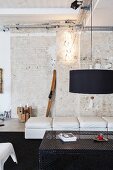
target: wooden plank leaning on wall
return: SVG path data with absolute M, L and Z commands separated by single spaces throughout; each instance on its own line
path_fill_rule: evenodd
M 55 93 L 56 85 L 56 70 L 53 70 L 53 74 L 51 86 L 50 92 L 48 97 L 49 99 L 48 100 L 48 104 L 46 113 L 46 117 L 50 116 L 50 113 L 53 101 L 53 97 Z

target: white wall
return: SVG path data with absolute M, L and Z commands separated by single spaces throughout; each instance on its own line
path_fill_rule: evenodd
M 52 116 L 69 116 L 76 115 L 79 111 L 79 100 L 78 95 L 73 94 L 69 92 L 69 70 L 72 69 L 79 68 L 79 60 L 80 62 L 79 53 L 79 36 L 76 32 L 71 29 L 66 29 L 55 31 L 44 29 L 31 29 L 12 30 L 11 35 L 11 76 L 12 90 L 11 94 L 12 100 L 11 104 L 12 108 L 12 116 L 17 118 L 17 112 L 16 114 L 17 107 L 21 105 L 24 106 L 27 104 L 32 106 L 33 110 L 33 115 L 41 116 L 46 114 L 47 107 L 48 101 L 48 96 L 50 91 L 52 75 L 53 69 L 56 69 L 57 75 L 57 80 L 56 93 L 54 103 L 52 106 Z
M 108 69 L 113 70 L 113 32 L 107 31 L 108 32 L 100 31 L 102 32 L 98 31 L 93 32 L 93 43 L 92 60 L 91 57 L 91 51 L 90 40 L 91 42 L 90 32 L 86 31 L 81 34 L 80 45 L 80 64 L 82 69 L 90 68 L 90 66 L 95 69 Z M 113 116 L 113 94 L 94 94 L 96 95 L 90 94 L 80 94 L 80 115 L 84 116 L 88 115 L 95 116 Z M 94 97 L 93 101 L 92 98 L 92 97 Z
M 80 35 L 75 31 L 71 29 L 62 29 L 58 31 L 57 32 L 57 58 L 56 62 L 57 80 L 56 92 L 55 105 L 55 113 L 53 113 L 53 116 L 75 116 L 79 114 L 79 96 L 78 94 L 70 93 L 69 90 L 69 71 L 75 69 L 79 69 L 80 67 L 79 44 L 80 44 L 79 39 L 80 41 Z
M 0 93 L 0 112 L 2 112 L 6 110 L 7 111 L 11 109 L 11 74 L 10 59 L 10 32 L 0 32 L 0 68 L 4 69 L 3 70 L 3 93 Z
M 38 115 L 38 116 L 47 114 L 46 113 L 47 106 L 48 100 L 48 96 L 50 91 L 52 75 L 52 72 L 55 67 L 56 53 L 56 33 L 49 33 L 46 29 L 45 32 L 34 32 L 34 30 L 30 30 L 32 31 L 28 33 L 23 32 L 22 34 L 21 30 L 17 30 L 19 31 L 11 33 L 11 79 L 12 87 L 11 97 L 12 117 L 17 117 L 17 107 L 21 105 L 24 106 L 27 104 L 33 107 L 33 115 Z M 29 31 L 29 29 L 27 30 L 25 31 Z
M 33 107 L 34 111 L 38 116 L 46 113 L 48 99 L 48 95 L 50 90 L 52 74 L 52 70 L 55 69 L 57 70 L 57 80 L 56 93 L 54 105 L 52 114 L 56 116 L 60 116 L 81 115 L 88 115 L 109 116 L 113 116 L 113 94 L 109 95 L 93 95 L 77 94 L 69 93 L 69 69 L 88 68 L 92 64 L 93 68 L 97 68 L 97 66 L 103 69 L 113 69 L 113 32 L 93 32 L 93 59 L 91 63 L 90 54 L 90 35 L 88 32 L 84 32 L 79 39 L 79 35 L 75 32 L 71 32 L 71 36 L 67 34 L 63 34 L 64 31 L 60 31 L 55 35 L 51 31 L 47 30 L 31 30 L 17 30 L 11 33 L 11 42 L 10 39 L 10 33 L 6 32 L 0 32 L 0 68 L 3 68 L 4 91 L 3 94 L 0 94 L 0 111 L 9 110 L 12 102 L 12 117 L 17 117 L 16 109 L 21 103 L 23 106 L 27 103 Z M 71 38 L 73 43 L 72 47 L 76 50 L 70 59 L 70 47 Z M 10 69 L 10 48 L 11 50 L 11 72 Z M 94 97 L 93 104 L 91 99 L 92 95 Z M 11 85 L 11 76 L 12 78 L 12 88 Z M 79 56 L 79 51 L 80 53 L 80 59 Z

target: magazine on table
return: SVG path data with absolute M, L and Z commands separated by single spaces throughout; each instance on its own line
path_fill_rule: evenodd
M 76 141 L 77 139 L 77 137 L 72 133 L 59 133 L 58 136 L 62 141 L 67 142 Z

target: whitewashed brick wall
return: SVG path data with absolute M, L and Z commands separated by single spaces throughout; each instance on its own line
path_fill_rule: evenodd
M 80 45 L 79 38 L 80 35 L 76 32 L 72 30 L 60 30 L 57 34 L 57 65 L 56 63 L 57 70 L 57 82 L 56 105 L 56 110 L 55 115 L 58 116 L 62 115 L 63 116 L 74 116 L 79 115 L 79 95 L 73 93 L 69 93 L 69 71 L 73 69 L 78 69 L 80 66 L 79 45 Z
M 33 113 L 37 115 L 43 115 L 46 113 L 46 109 L 48 100 L 48 96 L 50 89 L 51 84 L 52 72 L 55 67 L 56 53 L 56 34 L 54 33 L 49 34 L 51 33 L 46 32 L 42 34 L 40 32 L 38 33 L 30 32 L 29 34 L 24 32 L 22 33 L 13 32 L 11 38 L 11 61 L 12 71 L 11 69 L 12 75 L 12 117 L 16 117 L 16 110 L 17 106 L 21 106 L 19 105 L 25 106 L 27 103 L 33 107 Z
M 81 41 L 80 45 L 81 51 L 80 49 L 81 54 L 80 56 L 81 60 L 81 62 L 80 60 L 81 68 L 90 68 L 90 67 L 99 69 L 112 69 L 113 71 L 113 32 L 109 32 L 100 31 L 102 32 L 95 31 L 97 32 L 93 32 L 92 51 L 93 55 L 91 60 L 91 47 L 90 45 L 91 39 L 90 35 L 91 36 L 90 32 L 85 32 L 81 34 Z M 89 94 L 85 95 L 81 94 L 80 97 L 80 114 L 83 115 L 89 115 L 91 116 L 95 115 L 100 116 L 113 116 L 113 94 L 110 94 L 88 95 Z M 95 97 L 94 98 L 92 101 L 91 96 Z
M 93 32 L 93 57 L 91 62 L 90 33 L 86 32 L 82 33 L 81 35 L 73 31 L 67 30 L 71 33 L 71 37 L 68 38 L 72 40 L 72 46 L 71 51 L 73 50 L 71 59 L 67 57 L 65 48 L 68 47 L 69 43 L 67 39 L 67 35 L 64 35 L 65 30 L 59 30 L 56 35 L 55 32 L 50 30 L 50 31 L 44 29 L 40 30 L 31 29 L 26 30 L 12 31 L 11 38 L 11 63 L 12 71 L 11 69 L 12 77 L 12 109 L 13 117 L 17 117 L 16 110 L 17 106 L 27 104 L 27 103 L 33 107 L 35 115 L 45 115 L 47 106 L 48 99 L 48 95 L 50 90 L 52 74 L 52 70 L 55 68 L 57 71 L 57 80 L 56 95 L 53 110 L 53 116 L 88 115 L 96 115 L 100 116 L 105 115 L 113 115 L 113 105 L 112 103 L 113 99 L 113 95 L 86 95 L 69 93 L 69 69 L 87 68 L 94 67 L 92 68 L 113 69 L 113 32 Z M 94 100 L 90 100 L 92 96 L 94 96 Z M 68 48 L 68 53 L 70 50 Z

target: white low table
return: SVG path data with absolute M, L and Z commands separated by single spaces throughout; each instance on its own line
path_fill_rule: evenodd
M 10 143 L 0 143 L 0 170 L 3 170 L 4 168 L 4 164 L 5 162 L 8 158 L 10 155 L 12 157 L 13 161 L 17 163 L 17 160 L 15 152 L 12 144 Z
M 25 130 L 25 123 L 23 123 L 19 122 L 19 119 L 15 118 L 10 118 L 12 119 L 7 119 L 2 122 L 2 123 L 5 125 L 0 127 L 0 132 L 24 132 Z

